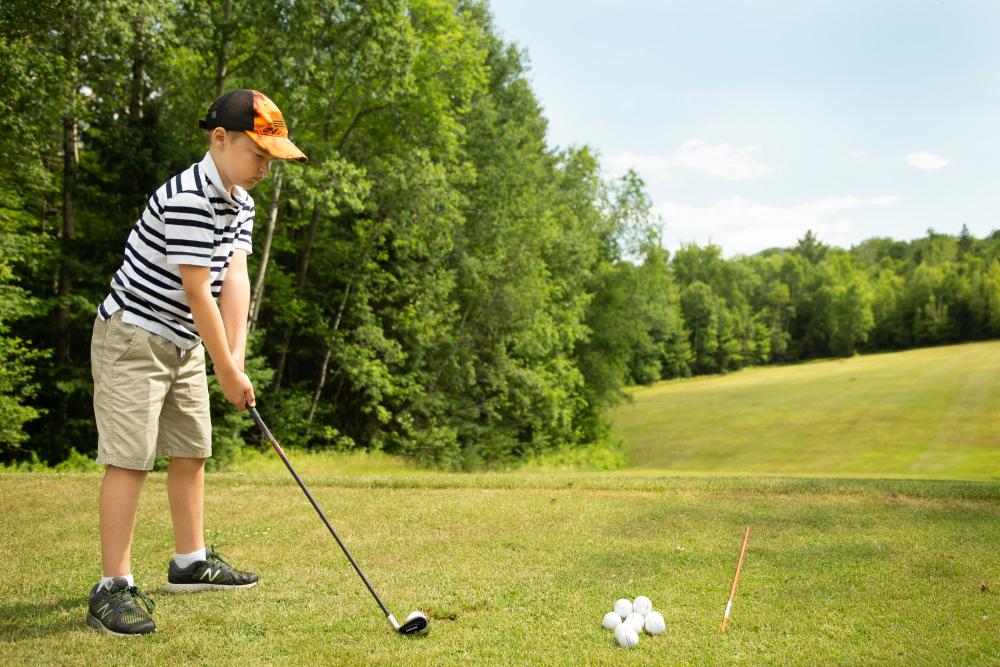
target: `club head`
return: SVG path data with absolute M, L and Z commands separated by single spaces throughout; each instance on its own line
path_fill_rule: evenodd
M 398 628 L 398 633 L 406 635 L 425 635 L 429 632 L 428 619 L 422 612 L 414 611 L 408 615 L 403 623 Z

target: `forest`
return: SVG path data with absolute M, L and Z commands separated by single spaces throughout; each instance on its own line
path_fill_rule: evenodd
M 625 399 L 630 385 L 770 364 L 1000 337 L 1000 232 L 979 239 L 951 220 L 913 240 L 870 238 L 849 248 L 831 247 L 807 229 L 793 246 L 726 258 L 718 245 L 685 244 L 671 254 L 662 240 L 672 221 L 658 218 L 639 174 L 604 178 L 599 154 L 589 145 L 549 146 L 545 113 L 531 87 L 529 55 L 499 33 L 483 0 L 277 0 L 273 2 L 133 0 L 6 1 L 0 5 L 0 235 L 0 464 L 35 456 L 48 463 L 96 451 L 89 349 L 97 305 L 107 294 L 127 236 L 153 189 L 203 156 L 207 145 L 197 122 L 215 97 L 234 88 L 260 89 L 281 107 L 292 139 L 311 159 L 306 165 L 273 161 L 270 176 L 251 192 L 255 203 L 247 364 L 261 414 L 285 445 L 334 450 L 380 450 L 448 470 L 510 465 L 547 451 L 597 445 L 611 438 L 606 410 Z M 223 467 L 236 449 L 260 445 L 252 420 L 227 405 L 212 375 L 214 466 Z

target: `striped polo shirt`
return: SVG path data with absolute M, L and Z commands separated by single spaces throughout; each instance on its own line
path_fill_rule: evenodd
M 226 191 L 210 152 L 206 151 L 203 159 L 170 178 L 155 191 L 132 228 L 125 244 L 123 261 L 110 280 L 110 292 L 97 309 L 97 316 L 104 321 L 118 309 L 123 309 L 122 321 L 137 325 L 166 338 L 186 351 L 201 343 L 180 275 L 180 263 L 210 267 L 211 293 L 216 298 L 220 295 L 226 273 L 235 249 L 252 252 L 251 238 L 254 216 L 253 197 L 239 185 L 234 185 L 232 193 Z

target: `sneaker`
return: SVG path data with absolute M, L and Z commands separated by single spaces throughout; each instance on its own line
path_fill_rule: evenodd
M 150 615 L 155 607 L 155 603 L 136 586 L 129 586 L 125 577 L 114 577 L 110 583 L 102 587 L 98 582 L 90 591 L 87 622 L 89 626 L 114 636 L 129 636 L 156 632 L 155 624 Z M 139 604 L 140 600 L 145 605 L 145 609 Z
M 194 592 L 215 589 L 240 589 L 251 588 L 257 585 L 258 581 L 256 574 L 238 570 L 222 559 L 221 554 L 215 551 L 214 547 L 206 549 L 206 560 L 197 561 L 185 568 L 180 568 L 172 558 L 169 563 L 168 574 L 168 582 L 165 587 L 165 591 L 173 593 Z

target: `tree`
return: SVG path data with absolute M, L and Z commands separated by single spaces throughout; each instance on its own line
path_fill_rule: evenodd
M 798 254 L 814 265 L 817 265 L 826 255 L 828 248 L 820 242 L 812 230 L 807 230 L 805 236 L 798 240 L 798 244 L 794 250 Z

